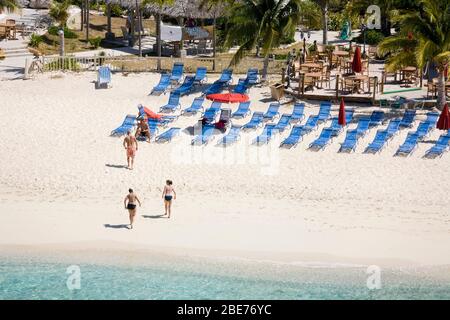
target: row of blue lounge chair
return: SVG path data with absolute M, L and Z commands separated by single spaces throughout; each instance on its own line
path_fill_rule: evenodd
M 256 129 L 268 121 L 272 121 L 279 117 L 278 123 L 267 123 L 262 132 L 252 143 L 259 145 L 268 143 L 275 134 L 283 131 L 304 119 L 304 103 L 295 103 L 292 114 L 279 115 L 279 103 L 272 103 L 266 112 L 254 112 L 250 121 L 242 126 L 232 126 L 227 134 L 222 137 L 218 143 L 225 146 L 239 140 L 241 131 Z M 391 119 L 385 130 L 378 130 L 373 141 L 365 149 L 364 153 L 376 153 L 381 151 L 392 137 L 402 128 L 408 128 L 413 125 L 415 117 L 415 111 L 407 110 L 404 114 L 402 119 Z M 289 148 L 296 146 L 306 134 L 316 129 L 319 124 L 330 119 L 331 104 L 324 102 L 320 107 L 318 114 L 310 116 L 304 125 L 294 125 L 288 137 L 279 146 Z M 359 119 L 357 127 L 347 131 L 347 135 L 338 152 L 347 152 L 354 151 L 358 141 L 371 128 L 381 123 L 384 118 L 384 113 L 380 111 L 374 111 L 370 117 Z M 396 155 L 408 155 L 417 147 L 417 143 L 429 134 L 435 125 L 439 114 L 431 112 L 427 114 L 427 119 L 420 123 L 416 131 L 409 133 L 405 141 L 397 150 Z M 221 103 L 213 102 L 209 108 L 205 110 L 202 117 L 207 120 L 202 132 L 192 140 L 192 145 L 203 145 L 208 143 L 213 136 L 214 126 L 207 123 L 212 123 L 221 109 Z M 318 138 L 310 144 L 309 149 L 314 150 L 323 150 L 343 129 L 336 118 L 332 118 L 330 126 L 323 129 Z M 426 153 L 425 157 L 432 158 L 442 155 L 448 148 L 450 132 L 441 136 L 434 146 Z M 121 127 L 115 130 L 115 134 L 124 133 L 133 126 L 136 120 L 136 116 L 128 115 Z M 250 113 L 250 102 L 240 103 L 237 110 L 233 113 L 232 117 L 242 118 Z M 157 141 L 170 141 L 174 135 L 179 134 L 180 128 L 171 128 L 156 138 Z M 155 123 L 151 127 L 151 135 L 157 134 L 157 127 L 175 120 L 176 116 L 167 116 L 159 121 L 151 120 Z M 346 124 L 350 123 L 353 118 L 354 110 L 346 110 Z
M 163 73 L 158 84 L 154 87 L 150 93 L 150 95 L 159 95 L 166 92 L 173 84 L 179 84 L 183 77 L 183 73 L 184 65 L 181 63 L 175 63 L 173 67 L 172 73 Z M 183 83 L 177 88 L 173 91 L 181 95 L 189 93 L 193 88 L 195 84 L 200 84 L 207 81 L 207 67 L 198 67 L 196 71 L 195 75 L 187 75 L 184 79 Z
M 183 77 L 184 65 L 181 63 L 175 63 L 172 72 L 162 74 L 159 82 L 151 91 L 150 95 L 159 95 L 166 92 L 173 84 L 179 84 Z M 207 81 L 207 67 L 198 67 L 196 71 L 195 75 L 189 75 L 185 77 L 183 83 L 171 92 L 181 96 L 190 93 L 196 84 L 200 84 Z M 224 89 L 231 84 L 233 71 L 230 69 L 225 69 L 222 73 L 218 80 L 217 80 L 202 93 L 206 95 L 208 94 L 219 93 Z M 245 79 L 239 79 L 238 83 L 232 92 L 243 94 L 247 92 L 248 88 L 258 82 L 258 69 L 248 69 L 247 76 Z

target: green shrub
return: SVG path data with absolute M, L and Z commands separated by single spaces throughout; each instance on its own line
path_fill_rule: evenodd
M 380 32 L 382 31 L 372 30 L 366 30 L 366 44 L 371 45 L 376 45 L 381 42 L 384 38 L 384 35 Z M 363 34 L 362 34 L 352 40 L 356 41 L 354 42 L 360 43 L 364 43 L 364 38 Z
M 122 8 L 119 4 L 111 4 L 111 17 L 120 17 L 124 14 L 124 10 Z M 105 17 L 107 14 L 107 6 L 104 7 L 104 11 Z
M 64 37 L 68 39 L 74 39 L 78 38 L 78 35 L 67 27 L 64 27 Z M 56 26 L 51 26 L 50 28 L 49 26 L 48 32 L 51 36 L 52 35 L 58 36 L 58 33 L 60 29 L 60 27 Z
M 63 70 L 78 71 L 80 70 L 80 66 L 76 60 L 76 59 L 71 57 L 69 58 L 65 57 L 67 58 L 57 58 L 57 59 L 45 64 L 44 66 L 44 70 Z
M 99 36 L 100 37 L 90 38 L 89 41 L 90 45 L 96 49 L 101 46 L 100 45 L 100 44 L 102 40 L 103 39 Z
M 29 45 L 30 46 L 34 48 L 38 48 L 41 42 L 42 44 L 43 40 L 43 37 L 37 34 L 33 33 L 30 38 Z

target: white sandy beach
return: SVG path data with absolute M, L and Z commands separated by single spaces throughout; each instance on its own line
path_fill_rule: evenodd
M 450 170 L 450 152 L 435 160 L 424 160 L 422 155 L 442 133 L 435 129 L 409 158 L 392 157 L 410 130 L 402 130 L 379 155 L 362 154 L 378 128 L 371 129 L 352 154 L 340 154 L 336 152 L 345 137 L 345 130 L 322 152 L 310 152 L 307 147 L 329 123 L 322 124 L 318 130 L 306 136 L 297 148 L 289 150 L 279 149 L 277 141 L 272 141 L 268 147 L 250 147 L 248 137 L 254 137 L 256 133 L 246 133 L 238 145 L 225 149 L 216 147 L 214 142 L 205 147 L 190 147 L 190 137 L 184 134 L 169 144 L 140 143 L 134 172 L 123 168 L 126 162 L 121 138 L 109 138 L 110 131 L 121 124 L 126 114 L 136 114 L 139 102 L 155 111 L 168 101 L 168 95 L 146 96 L 159 79 L 159 74 L 113 74 L 113 88 L 98 90 L 94 89 L 95 73 L 83 73 L 54 78 L 47 74 L 33 80 L 0 81 L 0 200 L 0 252 L 23 249 L 32 250 L 129 250 L 142 249 L 222 256 L 236 256 L 266 260 L 347 262 L 368 264 L 433 265 L 450 264 L 450 203 L 449 192 Z M 130 186 L 143 198 L 134 230 L 122 228 L 129 220 L 122 201 Z M 172 179 L 178 195 L 171 220 L 159 217 L 163 212 L 161 192 L 165 179 Z M 265 111 L 268 105 L 269 89 L 256 87 L 250 90 L 252 111 Z M 199 116 L 179 118 L 172 126 L 184 128 L 195 124 Z M 198 92 L 182 98 L 182 108 L 188 107 Z M 357 107 L 355 116 L 369 114 L 373 108 Z M 317 105 L 307 104 L 306 115 L 317 113 Z M 413 130 L 424 117 L 425 111 L 420 111 Z M 292 104 L 282 105 L 282 112 L 291 112 Z M 333 105 L 333 115 L 337 115 L 338 105 Z M 245 123 L 249 118 L 235 122 Z M 289 130 L 280 136 L 287 137 Z M 402 115 L 393 113 L 389 117 Z

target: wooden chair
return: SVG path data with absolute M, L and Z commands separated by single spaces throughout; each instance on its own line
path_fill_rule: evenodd
M 322 73 L 321 83 L 321 87 L 323 88 L 323 84 L 324 82 L 328 84 L 327 87 L 330 88 L 331 84 L 331 71 L 329 67 L 330 66 L 323 66 Z
M 372 88 L 374 88 L 376 81 L 376 77 L 369 77 L 368 84 L 368 92 L 371 93 L 372 93 Z M 379 90 L 379 83 L 377 83 L 377 86 L 375 88 L 375 92 L 376 94 Z
M 341 89 L 344 91 L 349 93 L 353 93 L 355 90 L 355 84 L 352 78 L 342 78 Z

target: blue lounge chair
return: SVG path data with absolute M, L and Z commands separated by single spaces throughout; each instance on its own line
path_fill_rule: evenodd
M 130 130 L 132 130 L 135 125 L 136 121 L 136 116 L 132 115 L 127 115 L 124 120 L 122 124 L 117 128 L 113 130 L 112 131 L 110 135 L 113 136 L 119 136 L 124 135 Z
M 155 142 L 161 143 L 164 142 L 170 142 L 174 137 L 178 135 L 181 129 L 176 127 L 173 127 L 169 129 L 156 137 Z
M 170 79 L 171 82 L 179 83 L 183 77 L 184 65 L 183 63 L 174 63 Z
M 280 104 L 277 102 L 275 102 L 270 104 L 268 109 L 264 115 L 264 121 L 273 121 L 276 116 L 279 116 L 279 112 L 278 111 L 280 107 Z
M 331 119 L 332 121 L 328 129 L 332 130 L 332 137 L 335 137 L 339 135 L 343 130 L 343 126 L 339 124 L 339 121 L 337 117 L 335 117 Z
M 227 85 L 231 83 L 232 81 L 232 73 L 233 73 L 232 69 L 224 69 L 219 79 L 214 82 L 218 83 L 222 83 Z
M 247 130 L 251 129 L 255 129 L 259 127 L 263 124 L 264 114 L 261 112 L 254 112 L 249 122 L 242 127 L 242 129 Z
M 275 127 L 276 130 L 278 130 L 278 132 L 284 132 L 285 129 L 289 127 L 291 127 L 290 120 L 291 115 L 289 114 L 283 114 L 280 118 L 278 122 Z
M 254 85 L 258 83 L 258 69 L 254 68 L 252 68 L 248 69 L 248 70 L 246 79 L 249 85 Z
M 150 93 L 150 95 L 156 94 L 159 95 L 166 92 L 166 91 L 170 84 L 170 74 L 166 73 L 167 74 L 161 74 L 161 77 L 159 83 L 154 87 Z
M 194 83 L 194 76 L 186 76 L 182 85 L 174 90 L 173 93 L 178 93 L 180 96 L 188 93 L 193 89 Z
M 237 110 L 233 113 L 231 117 L 234 118 L 245 118 L 251 112 L 250 109 L 250 101 L 246 101 L 248 102 L 241 102 L 239 105 Z
M 378 130 L 373 141 L 368 145 L 364 152 L 365 153 L 370 153 L 374 154 L 380 152 L 382 149 L 386 144 L 389 138 L 389 135 L 387 130 Z
M 414 121 L 416 114 L 416 110 L 406 110 L 399 124 L 399 128 L 409 128 L 413 126 Z
M 198 135 L 191 141 L 191 145 L 199 146 L 200 145 L 205 145 L 213 139 L 214 135 L 213 135 L 215 127 L 214 126 L 214 125 L 207 124 L 202 126 L 202 133 Z
M 206 95 L 219 93 L 223 91 L 224 89 L 225 84 L 222 82 L 214 82 L 214 83 L 203 91 L 203 94 Z
M 417 133 L 413 132 L 409 132 L 405 141 L 398 149 L 395 154 L 395 156 L 401 156 L 399 155 L 407 156 L 411 154 L 412 154 L 413 150 L 417 147 L 419 139 L 419 135 Z
M 213 123 L 217 115 L 221 109 L 221 103 L 219 102 L 213 102 L 209 108 L 205 110 L 205 111 L 202 116 L 202 119 L 204 119 L 206 123 Z
M 167 127 L 169 123 L 173 122 L 176 118 L 177 117 L 163 117 L 159 119 L 148 118 L 148 123 L 156 126 Z
M 319 150 L 323 150 L 331 141 L 333 137 L 334 131 L 332 128 L 324 128 L 321 133 L 320 136 L 309 145 L 309 149 L 312 150 L 318 151 Z
M 427 113 L 427 117 L 425 121 L 426 122 L 428 122 L 432 124 L 436 124 L 438 119 L 440 115 L 439 113 L 435 112 L 429 112 Z
M 205 67 L 198 67 L 196 71 L 196 73 L 194 77 L 194 83 L 196 84 L 200 84 L 207 81 L 207 68 Z
M 248 84 L 246 79 L 239 79 L 238 83 L 233 90 L 233 93 L 245 94 L 247 92 L 248 88 Z
M 303 127 L 303 131 L 305 131 L 305 133 L 308 133 L 316 129 L 319 123 L 318 116 L 310 116 L 307 120 L 304 126 Z
M 170 95 L 169 99 L 168 104 L 163 106 L 160 108 L 160 112 L 170 113 L 175 111 L 181 107 L 179 100 L 180 98 L 180 94 L 176 92 L 172 92 Z
M 356 145 L 357 147 L 358 135 L 358 131 L 355 129 L 351 130 L 348 130 L 347 133 L 346 137 L 340 148 L 338 152 L 350 152 L 355 151 Z
M 97 89 L 105 85 L 107 89 L 111 84 L 111 71 L 109 67 L 105 66 L 101 66 L 100 68 L 99 66 L 97 77 Z
M 321 123 L 329 119 L 330 118 L 331 108 L 331 103 L 329 102 L 321 102 L 319 111 L 318 115 L 318 119 L 319 123 Z
M 203 110 L 204 97 L 198 97 L 194 99 L 190 107 L 189 107 L 185 109 L 180 113 L 183 115 L 191 115 L 195 114 L 200 111 Z
M 304 118 L 305 117 L 304 112 L 305 103 L 295 103 L 293 109 L 293 111 L 290 118 L 291 123 L 297 123 L 301 122 Z
M 433 128 L 434 126 L 435 125 L 431 122 L 424 121 L 420 123 L 415 132 L 418 136 L 418 140 L 421 140 L 427 136 Z
M 274 134 L 278 132 L 275 127 L 276 127 L 275 124 L 266 124 L 264 128 L 262 133 L 258 136 L 256 138 L 253 142 L 252 144 L 256 145 L 260 145 L 267 144 L 271 139 L 274 135 Z
M 386 129 L 388 137 L 388 139 L 392 138 L 394 135 L 398 133 L 400 128 L 400 124 L 402 123 L 403 119 L 392 119 L 389 123 Z
M 429 158 L 435 158 L 439 156 L 442 156 L 445 151 L 449 148 L 450 142 L 450 133 L 446 133 L 448 134 L 441 135 L 435 145 L 430 148 L 430 149 L 426 151 L 424 157 Z
M 346 109 L 345 113 L 346 125 L 350 124 L 353 120 L 354 113 L 354 109 Z
M 293 126 L 291 131 L 289 135 L 280 145 L 280 147 L 289 148 L 295 147 L 302 138 L 304 134 L 303 130 L 303 126 L 299 125 L 295 126 Z
M 369 127 L 371 128 L 380 125 L 384 119 L 384 115 L 385 115 L 383 111 L 379 111 L 375 110 L 377 111 L 373 111 L 370 117 L 370 122 Z
M 366 134 L 370 127 L 371 120 L 367 118 L 361 118 L 358 122 L 358 124 L 356 130 L 358 134 L 358 138 L 363 136 Z
M 236 142 L 240 139 L 240 136 L 241 126 L 233 125 L 230 129 L 228 133 L 224 136 L 222 137 L 218 143 L 218 145 L 227 146 L 232 144 Z

